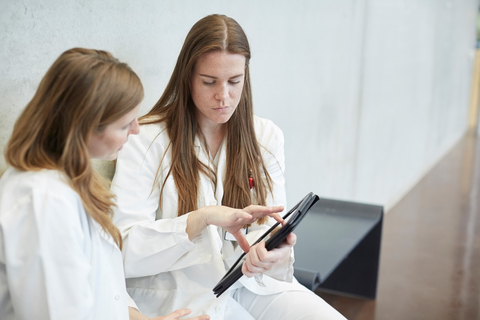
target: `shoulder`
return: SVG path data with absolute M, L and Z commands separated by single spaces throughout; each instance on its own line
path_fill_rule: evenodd
M 68 185 L 68 178 L 66 177 L 60 172 L 56 170 L 49 170 L 45 169 L 37 171 L 23 171 L 11 168 L 5 172 L 5 173 L 0 180 L 0 194 L 16 194 L 20 195 L 36 193 L 46 194 L 47 193 L 54 195 L 78 196 L 76 192 Z
M 258 141 L 262 146 L 267 147 L 274 147 L 279 144 L 283 145 L 284 141 L 283 131 L 275 124 L 271 120 L 258 117 L 259 116 L 254 116 L 254 124 L 256 136 Z
M 116 165 L 115 174 L 113 180 L 115 184 L 131 183 L 132 178 L 138 179 L 139 175 L 146 177 L 153 175 L 152 180 L 154 177 L 160 160 L 167 151 L 170 142 L 166 128 L 164 123 L 156 123 L 154 124 L 145 124 L 140 126 L 140 131 L 138 135 L 130 135 L 128 141 L 118 154 Z M 122 179 L 128 179 L 125 181 Z
M 67 179 L 63 174 L 56 170 L 22 171 L 10 168 L 5 173 L 0 180 L 0 216 L 22 212 L 22 207 L 26 206 L 30 208 L 29 210 L 37 212 L 49 210 L 52 208 L 63 208 L 64 216 L 77 211 L 81 207 L 83 207 L 79 196 L 68 184 Z
M 258 116 L 254 115 L 254 122 L 255 130 L 258 131 L 277 131 L 281 132 L 281 129 L 272 121 L 268 119 L 262 118 Z
M 148 124 L 144 124 L 140 125 L 140 131 L 139 136 L 154 138 L 158 136 L 160 134 L 165 133 L 166 135 L 166 126 L 164 122 L 160 122 L 158 123 Z
M 125 145 L 125 149 L 129 149 L 138 153 L 139 152 L 145 155 L 146 151 L 152 148 L 164 148 L 166 144 L 168 144 L 169 140 L 165 125 L 164 123 L 156 123 L 154 124 L 148 124 L 140 125 L 140 130 L 138 135 L 130 135 L 128 141 Z

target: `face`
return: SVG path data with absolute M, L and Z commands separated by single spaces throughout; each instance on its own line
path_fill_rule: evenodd
M 129 134 L 139 134 L 139 126 L 137 118 L 137 114 L 139 109 L 139 105 L 119 119 L 109 124 L 101 132 L 94 132 L 88 144 L 91 159 L 116 160 L 118 152 L 127 141 Z
M 230 118 L 236 109 L 239 103 L 244 84 L 245 72 L 245 57 L 240 54 L 234 54 L 221 51 L 213 51 L 202 54 L 195 64 L 191 80 L 191 93 L 192 99 L 196 107 L 196 114 L 197 120 L 201 127 L 210 126 L 215 126 L 226 123 Z

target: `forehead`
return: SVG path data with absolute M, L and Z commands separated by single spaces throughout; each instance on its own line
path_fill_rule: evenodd
M 140 106 L 140 104 L 137 105 L 137 106 L 129 111 L 121 117 L 110 123 L 106 125 L 107 129 L 109 127 L 122 127 L 133 121 L 137 117 Z
M 244 56 L 240 54 L 228 53 L 230 52 L 216 50 L 202 54 L 199 58 L 195 64 L 194 68 L 194 72 L 198 74 L 204 74 L 217 77 L 224 76 L 231 76 L 236 75 L 243 74 L 245 68 L 245 64 L 246 60 Z

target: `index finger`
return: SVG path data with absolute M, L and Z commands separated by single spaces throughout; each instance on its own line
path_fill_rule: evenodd
M 273 213 L 283 212 L 284 208 L 283 206 L 273 206 L 269 207 L 257 205 L 251 205 L 247 207 L 242 210 L 252 215 L 256 215 L 254 216 L 263 215 L 261 216 L 269 215 Z
M 283 211 L 284 207 L 282 206 L 268 206 L 254 205 L 250 205 L 246 207 L 242 210 L 250 214 L 267 214 L 275 212 L 279 212 Z
M 275 212 L 275 213 L 268 214 L 268 216 L 269 216 L 275 219 L 275 220 L 283 225 L 284 225 L 284 220 L 279 214 Z
M 250 249 L 250 246 L 248 242 L 244 236 L 241 231 L 237 231 L 239 232 L 232 233 L 232 234 L 237 241 L 237 242 L 240 247 L 244 252 L 248 253 Z

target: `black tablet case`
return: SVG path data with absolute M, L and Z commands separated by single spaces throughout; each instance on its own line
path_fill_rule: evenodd
M 312 206 L 318 201 L 319 197 L 311 192 L 310 192 L 288 212 L 283 217 L 284 221 L 286 219 L 291 215 L 293 216 L 269 239 L 265 242 L 265 246 L 268 251 L 272 250 L 282 243 L 285 239 L 297 226 L 305 216 Z M 243 253 L 226 274 L 217 284 L 214 288 L 213 291 L 217 298 L 239 279 L 243 275 L 242 270 L 242 265 L 247 253 Z M 258 243 L 265 238 L 281 224 L 277 222 L 277 223 L 264 233 L 252 246 Z

